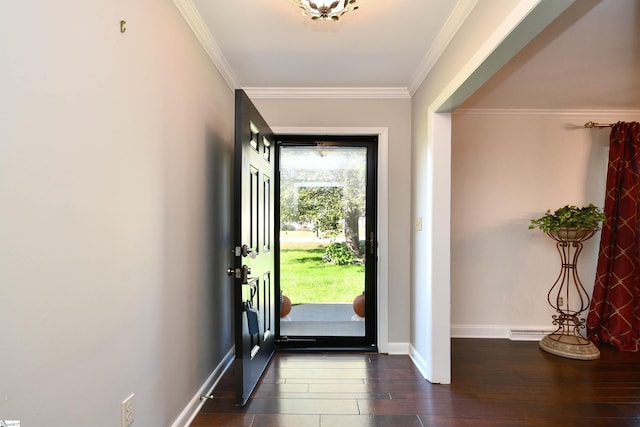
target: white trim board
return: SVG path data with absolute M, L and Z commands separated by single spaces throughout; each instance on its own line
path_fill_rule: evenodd
M 400 87 L 346 87 L 342 88 L 334 87 L 247 87 L 243 88 L 250 98 L 255 99 L 261 98 L 278 99 L 409 99 L 410 95 L 406 88 Z
M 544 116 L 577 117 L 584 116 L 605 117 L 614 118 L 618 116 L 627 116 L 636 115 L 640 117 L 640 109 L 482 109 L 470 108 L 472 109 L 459 108 L 454 111 L 454 116 L 459 114 L 472 115 L 517 115 Z
M 410 355 L 411 351 L 411 346 L 409 342 L 389 342 L 387 349 L 387 354 L 392 355 Z
M 329 135 L 378 135 L 378 256 L 378 267 L 377 271 L 378 277 L 378 307 L 377 344 L 380 353 L 389 353 L 388 321 L 389 317 L 388 296 L 388 265 L 389 259 L 388 246 L 389 238 L 388 223 L 389 213 L 388 194 L 389 190 L 388 181 L 389 177 L 388 170 L 388 127 L 272 127 L 272 131 L 276 134 L 287 135 L 285 134 L 312 135 L 320 134 Z
M 188 427 L 195 418 L 204 404 L 206 402 L 200 397 L 205 395 L 208 396 L 212 394 L 212 392 L 224 374 L 232 364 L 235 358 L 235 347 L 232 347 L 227 353 L 218 365 L 205 381 L 180 414 L 172 424 L 171 427 Z
M 428 373 L 429 371 L 427 362 L 415 348 L 410 344 L 409 352 L 409 356 L 412 361 L 423 377 L 428 381 Z
M 408 88 L 408 93 L 413 96 L 443 53 L 448 45 L 469 15 L 479 0 L 459 0 L 451 14 L 438 34 L 434 42 L 419 65 L 413 76 Z

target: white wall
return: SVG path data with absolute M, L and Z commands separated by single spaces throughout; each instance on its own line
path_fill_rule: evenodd
M 581 206 L 592 203 L 603 208 L 610 129 L 584 129 L 584 123 L 591 120 L 607 123 L 623 120 L 637 120 L 638 113 L 611 112 L 498 111 L 467 110 L 454 113 L 453 119 L 452 151 L 451 266 L 452 332 L 453 336 L 509 337 L 511 329 L 537 331 L 554 328 L 551 317 L 554 311 L 547 303 L 547 294 L 560 272 L 560 260 L 553 241 L 540 231 L 528 229 L 530 219 L 539 217 L 548 209 L 554 210 L 567 204 Z M 579 262 L 578 274 L 590 295 L 595 277 L 599 239 L 599 233 L 585 243 Z
M 409 254 L 410 234 L 409 230 L 410 218 L 410 166 L 411 159 L 410 134 L 411 104 L 409 99 L 280 99 L 258 98 L 252 100 L 271 127 L 292 127 L 335 128 L 346 127 L 387 127 L 389 143 L 388 150 L 388 169 L 389 207 L 388 218 L 389 240 L 388 244 L 389 310 L 388 328 L 389 342 L 393 348 L 402 348 L 406 351 L 409 340 Z
M 0 331 L 0 419 L 18 419 L 27 426 L 120 426 L 120 401 L 135 392 L 135 426 L 166 426 L 173 422 L 231 347 L 229 286 L 224 270 L 228 264 L 231 144 L 233 135 L 233 94 L 215 70 L 170 0 L 64 0 L 53 2 L 26 0 L 7 5 L 0 17 L 0 305 L 2 324 Z M 120 19 L 128 21 L 126 33 L 120 34 Z

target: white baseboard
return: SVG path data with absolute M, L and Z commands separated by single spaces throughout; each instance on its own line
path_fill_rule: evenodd
M 410 344 L 408 343 L 387 343 L 385 353 L 387 353 L 391 355 L 409 355 L 410 353 Z
M 234 360 L 235 356 L 235 349 L 232 347 L 223 359 L 209 376 L 197 392 L 171 426 L 172 427 L 188 427 L 196 416 L 205 402 L 205 401 L 200 398 L 204 395 L 210 395 L 217 384 Z
M 546 335 L 553 332 L 556 328 L 545 326 L 520 326 L 514 327 L 503 325 L 451 325 L 451 338 L 477 338 L 500 339 L 509 339 L 515 341 L 539 341 Z
M 422 374 L 423 378 L 427 379 L 428 378 L 427 374 L 428 370 L 426 361 L 422 357 L 416 350 L 413 346 L 410 345 L 409 357 L 410 357 L 414 364 L 420 372 Z
M 509 327 L 502 325 L 451 325 L 451 338 L 498 338 L 509 339 Z

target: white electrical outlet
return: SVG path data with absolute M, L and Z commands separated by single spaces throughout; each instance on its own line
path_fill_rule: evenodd
M 134 394 L 132 394 L 122 401 L 121 412 L 121 426 L 126 427 L 130 426 L 134 420 Z
M 561 297 L 558 297 L 558 306 L 562 306 L 564 305 L 564 301 L 563 297 L 559 296 Z

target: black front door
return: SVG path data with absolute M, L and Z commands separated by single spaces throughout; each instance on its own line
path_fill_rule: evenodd
M 235 152 L 234 177 L 234 266 L 228 271 L 234 278 L 233 306 L 235 335 L 235 369 L 237 381 L 237 404 L 244 406 L 273 355 L 274 350 L 276 310 L 274 275 L 274 181 L 275 147 L 271 130 L 244 91 L 238 90 L 236 96 Z

